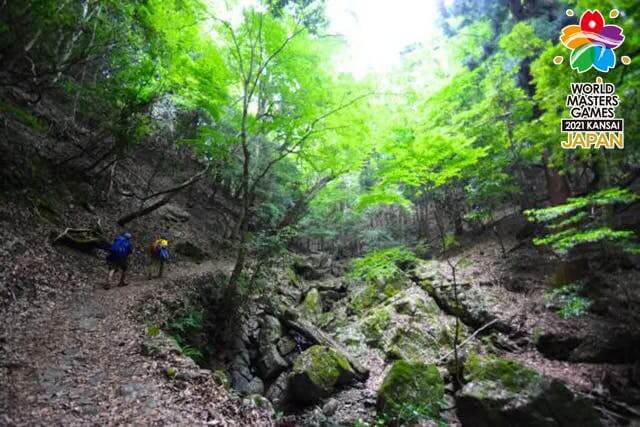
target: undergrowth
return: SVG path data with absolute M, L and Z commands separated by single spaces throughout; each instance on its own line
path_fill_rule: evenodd
M 428 425 L 435 425 L 439 427 L 445 427 L 447 424 L 439 413 L 446 407 L 446 403 L 443 399 L 432 404 L 424 403 L 420 404 L 402 403 L 395 405 L 391 411 L 378 414 L 372 422 L 367 422 L 360 420 L 355 423 L 354 426 L 361 427 L 384 427 L 389 426 L 402 427 L 406 427 L 418 425 L 423 425 L 422 423 L 429 421 L 436 424 L 425 424 Z
M 177 345 L 183 354 L 191 358 L 200 365 L 204 360 L 204 350 L 202 347 L 202 336 L 204 332 L 204 316 L 203 309 L 195 307 L 191 305 L 186 305 L 180 309 L 175 317 L 166 324 L 164 328 L 170 337 Z
M 586 313 L 591 303 L 591 299 L 579 295 L 581 290 L 581 286 L 577 284 L 569 284 L 553 290 L 547 293 L 546 297 L 548 302 L 548 306 L 554 308 L 557 314 L 564 319 L 567 319 L 580 317 Z
M 350 278 L 363 280 L 369 283 L 374 283 L 380 280 L 384 282 L 390 281 L 401 275 L 403 271 L 414 265 L 417 259 L 414 253 L 402 246 L 392 248 L 377 250 L 353 261 L 349 275 Z
M 0 113 L 7 114 L 12 116 L 23 124 L 39 132 L 44 132 L 46 129 L 45 125 L 40 122 L 40 120 L 30 113 L 20 108 L 11 102 L 4 98 L 0 97 Z

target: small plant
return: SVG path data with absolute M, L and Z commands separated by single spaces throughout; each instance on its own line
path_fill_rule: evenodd
M 199 347 L 200 337 L 203 334 L 204 320 L 203 310 L 186 304 L 181 311 L 181 314 L 177 316 L 166 325 L 165 329 L 184 355 L 190 357 L 197 363 L 201 363 L 204 357 L 203 352 Z M 155 331 L 151 327 L 147 329 L 149 335 Z
M 570 284 L 559 288 L 555 289 L 547 294 L 548 306 L 556 307 L 556 313 L 564 319 L 576 318 L 585 314 L 591 304 L 591 300 L 585 297 L 578 295 L 582 288 L 576 284 Z
M 168 378 L 173 379 L 177 375 L 177 371 L 176 368 L 172 367 L 168 367 L 165 372 Z
M 157 336 L 160 332 L 160 328 L 158 326 L 154 325 L 149 325 L 151 326 L 148 326 L 146 331 L 148 336 L 153 337 Z
M 375 283 L 380 280 L 387 282 L 397 278 L 403 274 L 403 270 L 407 269 L 418 260 L 414 253 L 404 247 L 397 247 L 375 251 L 353 261 L 349 275 L 352 279 L 360 279 L 370 283 Z
M 438 427 L 443 427 L 447 425 L 440 415 L 441 410 L 446 407 L 446 403 L 443 399 L 432 404 L 419 404 L 403 403 L 395 405 L 392 411 L 381 414 L 377 416 L 373 424 L 375 426 L 412 426 L 424 421 L 429 420 L 434 421 Z

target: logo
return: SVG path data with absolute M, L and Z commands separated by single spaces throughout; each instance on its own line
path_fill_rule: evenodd
M 567 139 L 561 143 L 562 148 L 568 149 L 583 148 L 597 148 L 624 149 L 624 120 L 616 117 L 616 108 L 621 102 L 615 91 L 615 86 L 611 83 L 605 83 L 601 77 L 597 77 L 595 83 L 570 83 L 571 94 L 566 97 L 566 105 L 570 118 L 561 120 L 561 132 L 567 133 Z
M 602 13 L 598 10 L 587 10 L 582 15 L 578 25 L 568 25 L 562 29 L 560 40 L 564 46 L 571 50 L 570 61 L 570 67 L 581 74 L 593 68 L 601 72 L 607 72 L 616 66 L 616 56 L 614 50 L 622 44 L 625 38 L 622 28 L 616 25 L 606 25 Z M 611 18 L 617 17 L 617 11 L 612 11 Z
M 561 120 L 561 132 L 566 134 L 566 139 L 560 143 L 563 149 L 574 149 L 578 148 L 589 149 L 595 148 L 624 149 L 624 119 L 616 117 L 616 109 L 621 103 L 614 84 L 605 82 L 599 75 L 594 82 L 570 82 L 570 92 L 567 96 L 565 104 L 569 117 Z M 616 66 L 616 55 L 614 50 L 621 46 L 625 39 L 622 27 L 615 25 L 607 25 L 600 10 L 587 10 L 580 16 L 579 25 L 568 25 L 563 28 L 560 35 L 560 42 L 570 50 L 570 67 L 579 73 L 583 73 L 593 68 L 605 74 Z M 557 56 L 552 59 L 555 66 L 564 63 L 563 56 Z M 616 8 L 609 12 L 609 18 L 614 19 L 621 14 Z M 628 66 L 631 62 L 630 56 L 621 56 L 621 63 Z M 570 9 L 566 11 L 566 16 L 574 16 L 574 11 Z

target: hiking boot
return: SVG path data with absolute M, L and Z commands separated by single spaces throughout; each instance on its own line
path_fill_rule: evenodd
M 122 282 L 120 283 L 119 283 L 118 287 L 123 287 L 128 286 L 128 283 Z

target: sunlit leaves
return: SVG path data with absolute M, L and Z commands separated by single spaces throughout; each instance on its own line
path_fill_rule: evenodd
M 619 204 L 629 204 L 640 200 L 640 196 L 626 189 L 618 188 L 611 188 L 581 197 L 571 198 L 564 204 L 547 208 L 524 211 L 529 220 L 544 223 L 551 232 L 545 236 L 534 239 L 535 245 L 548 245 L 557 253 L 561 255 L 567 255 L 575 248 L 581 245 L 602 242 L 610 242 L 615 244 L 624 251 L 630 253 L 640 253 L 640 247 L 637 234 L 630 230 L 615 230 L 609 224 L 606 208 Z

